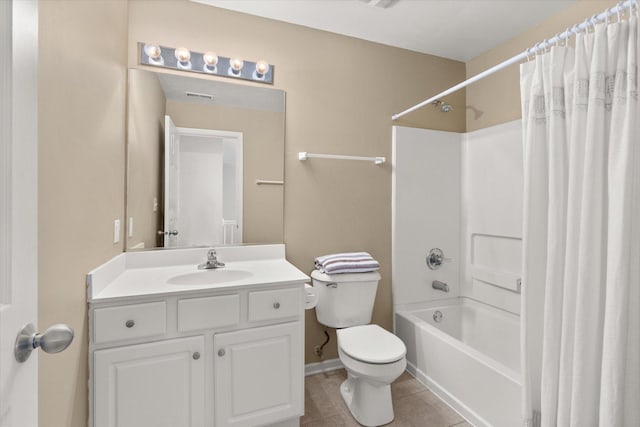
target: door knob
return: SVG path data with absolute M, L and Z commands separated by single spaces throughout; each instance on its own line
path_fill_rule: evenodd
M 161 235 L 176 236 L 180 233 L 176 230 L 167 231 L 159 230 L 158 230 L 157 234 L 163 236 Z
M 73 331 L 67 324 L 56 324 L 51 326 L 42 334 L 37 333 L 33 324 L 26 324 L 19 332 L 16 339 L 14 350 L 14 354 L 17 361 L 21 363 L 25 362 L 29 357 L 32 351 L 39 347 L 47 353 L 57 353 L 66 349 L 72 342 L 74 335 Z

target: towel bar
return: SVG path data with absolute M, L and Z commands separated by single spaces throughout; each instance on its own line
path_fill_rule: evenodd
M 355 156 L 343 155 L 321 154 L 315 154 L 304 152 L 299 152 L 298 155 L 299 160 L 302 161 L 306 160 L 310 158 L 332 159 L 349 160 L 367 161 L 374 162 L 377 166 L 386 162 L 386 157 L 373 157 Z
M 284 183 L 283 181 L 265 180 L 260 179 L 256 179 L 255 184 L 258 185 L 284 185 Z

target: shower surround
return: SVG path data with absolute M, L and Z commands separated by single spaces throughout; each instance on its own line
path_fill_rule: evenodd
M 393 291 L 396 333 L 408 346 L 408 370 L 472 423 L 479 426 L 511 427 L 520 421 L 519 319 L 522 212 L 522 166 L 521 121 L 516 121 L 466 134 L 401 127 L 393 127 Z M 451 261 L 434 270 L 428 268 L 424 259 L 431 248 L 440 248 Z M 433 280 L 448 283 L 449 292 L 433 289 Z

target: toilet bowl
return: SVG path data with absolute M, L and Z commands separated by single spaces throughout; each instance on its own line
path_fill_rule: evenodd
M 339 358 L 347 370 L 348 378 L 342 384 L 340 388 L 341 395 L 354 418 L 361 424 L 365 426 L 378 426 L 390 423 L 394 418 L 391 395 L 390 384 L 398 378 L 406 368 L 406 348 L 403 342 L 393 334 L 374 324 L 370 324 L 337 330 Z
M 311 275 L 318 300 L 316 307 L 316 317 L 321 324 L 337 329 L 338 347 L 339 358 L 347 371 L 348 377 L 341 385 L 340 392 L 354 418 L 361 424 L 368 427 L 389 424 L 394 419 L 390 384 L 400 376 L 406 367 L 406 346 L 398 337 L 375 324 L 370 324 L 373 307 L 380 274 L 376 272 L 328 275 L 315 269 Z

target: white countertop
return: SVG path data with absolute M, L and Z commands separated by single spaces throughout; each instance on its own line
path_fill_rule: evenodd
M 216 248 L 220 261 L 225 262 L 225 267 L 211 270 L 198 270 L 197 265 L 205 260 L 208 248 L 186 249 L 171 251 L 149 251 L 142 253 L 128 252 L 120 255 L 87 274 L 88 294 L 88 301 L 93 303 L 104 302 L 131 297 L 158 296 L 176 293 L 195 292 L 212 289 L 234 289 L 249 286 L 302 283 L 309 281 L 309 277 L 291 264 L 284 257 L 284 245 L 264 245 L 228 248 Z

